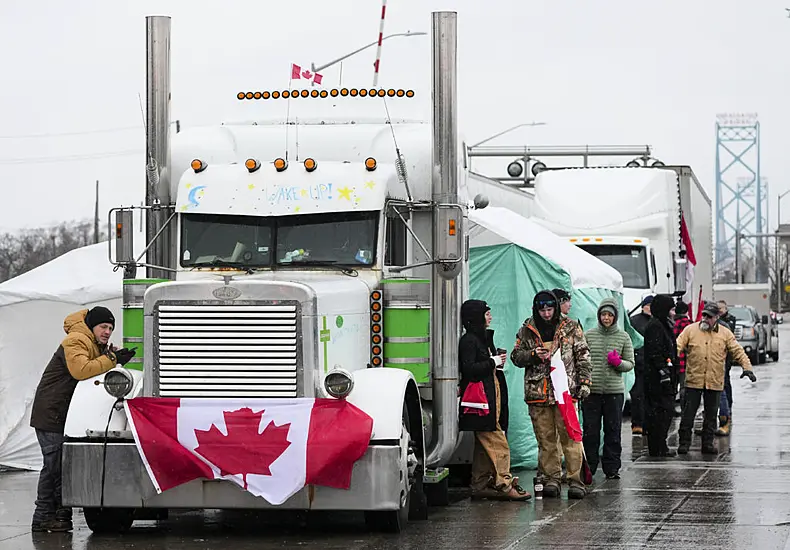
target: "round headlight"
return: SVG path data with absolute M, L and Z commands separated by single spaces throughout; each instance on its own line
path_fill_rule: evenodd
M 326 375 L 324 382 L 325 389 L 330 396 L 337 398 L 343 398 L 350 394 L 353 388 L 353 378 L 351 374 L 345 370 L 336 368 Z
M 122 369 L 112 370 L 107 372 L 104 378 L 104 386 L 106 391 L 112 396 L 116 398 L 121 398 L 126 396 L 132 391 L 134 380 L 132 376 L 125 368 L 120 368 Z

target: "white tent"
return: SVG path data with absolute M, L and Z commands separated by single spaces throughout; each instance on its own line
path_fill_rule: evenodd
M 115 344 L 120 346 L 122 331 L 122 270 L 114 271 L 108 259 L 108 243 L 104 242 L 74 250 L 22 275 L 0 284 L 0 466 L 36 470 L 41 468 L 41 456 L 34 430 L 29 426 L 30 412 L 36 388 L 44 369 L 64 336 L 63 321 L 66 316 L 80 309 L 101 305 L 110 308 L 116 316 Z
M 506 208 L 498 207 L 488 207 L 480 210 L 474 210 L 469 213 L 470 221 L 486 230 L 481 232 L 472 227 L 470 240 L 473 247 L 511 243 L 536 253 L 564 269 L 570 275 L 573 288 L 603 288 L 617 292 L 623 292 L 622 275 L 609 265 L 572 244 L 565 238 L 559 237 L 537 223 Z

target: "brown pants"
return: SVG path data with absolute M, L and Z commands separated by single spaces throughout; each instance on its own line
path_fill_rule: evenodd
M 505 491 L 509 490 L 513 480 L 510 471 L 510 452 L 508 443 L 504 432 L 501 428 L 499 421 L 499 413 L 501 409 L 500 386 L 497 378 L 495 377 L 497 421 L 496 426 L 496 431 L 486 432 L 475 432 L 475 444 L 472 467 L 471 489 L 475 491 L 479 491 L 492 487 L 498 490 Z
M 561 483 L 562 469 L 562 455 L 564 454 L 566 463 L 567 479 L 570 484 L 583 487 L 580 474 L 583 457 L 582 443 L 571 440 L 568 435 L 563 419 L 557 406 L 539 406 L 529 405 L 529 412 L 539 449 L 539 472 L 557 483 Z M 557 445 L 558 438 L 563 452 Z

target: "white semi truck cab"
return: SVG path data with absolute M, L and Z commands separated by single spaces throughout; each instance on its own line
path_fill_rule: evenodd
M 267 90 L 238 94 L 239 101 L 313 102 L 325 116 L 310 120 L 294 118 L 194 129 L 169 138 L 169 17 L 148 17 L 148 186 L 146 260 L 133 254 L 134 208 L 113 208 L 110 218 L 116 237 L 110 260 L 124 270 L 124 346 L 139 348 L 133 361 L 108 373 L 103 388 L 92 384 L 69 409 L 64 450 L 63 500 L 66 505 L 83 507 L 89 527 L 95 531 L 123 531 L 146 511 L 174 508 L 272 508 L 271 504 L 227 482 L 198 479 L 160 493 L 155 491 L 137 452 L 123 409 L 114 401 L 136 397 L 269 398 L 286 400 L 303 397 L 346 399 L 374 418 L 369 450 L 355 465 L 349 490 L 307 486 L 278 507 L 291 509 L 362 510 L 372 526 L 398 532 L 408 519 L 425 519 L 428 500 L 447 503 L 447 466 L 458 444 L 457 345 L 460 329 L 459 309 L 466 292 L 468 261 L 465 222 L 467 209 L 487 203 L 482 197 L 473 204 L 458 195 L 461 166 L 456 107 L 456 13 L 433 13 L 433 121 L 409 121 L 388 116 L 417 95 L 410 89 L 337 88 L 324 90 Z M 378 116 L 339 117 L 333 107 L 355 105 L 378 103 Z M 144 267 L 148 278 L 137 278 Z

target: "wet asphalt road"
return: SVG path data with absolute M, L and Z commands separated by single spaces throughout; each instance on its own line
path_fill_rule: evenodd
M 701 456 L 699 438 L 695 434 L 691 452 L 685 457 L 657 459 L 648 458 L 641 437 L 632 438 L 628 418 L 623 425 L 623 479 L 607 481 L 597 472 L 594 491 L 582 501 L 536 500 L 527 503 L 471 502 L 465 492 L 455 490 L 451 506 L 433 509 L 429 521 L 411 524 L 401 536 L 367 532 L 360 514 L 274 514 L 250 516 L 212 511 L 173 514 L 166 522 L 137 522 L 131 533 L 123 536 L 92 536 L 79 510 L 75 510 L 75 531 L 70 534 L 31 534 L 29 527 L 35 497 L 36 473 L 0 473 L 0 550 L 93 549 L 172 549 L 245 548 L 405 549 L 458 550 L 488 548 L 514 549 L 609 548 L 715 549 L 720 548 L 764 550 L 790 548 L 790 404 L 790 324 L 781 330 L 782 354 L 779 362 L 756 367 L 757 385 L 739 377 L 741 368 L 733 368 L 734 404 L 733 434 L 728 438 L 717 438 L 719 456 Z M 675 419 L 669 446 L 677 446 Z M 534 472 L 519 472 L 522 479 L 531 481 Z

